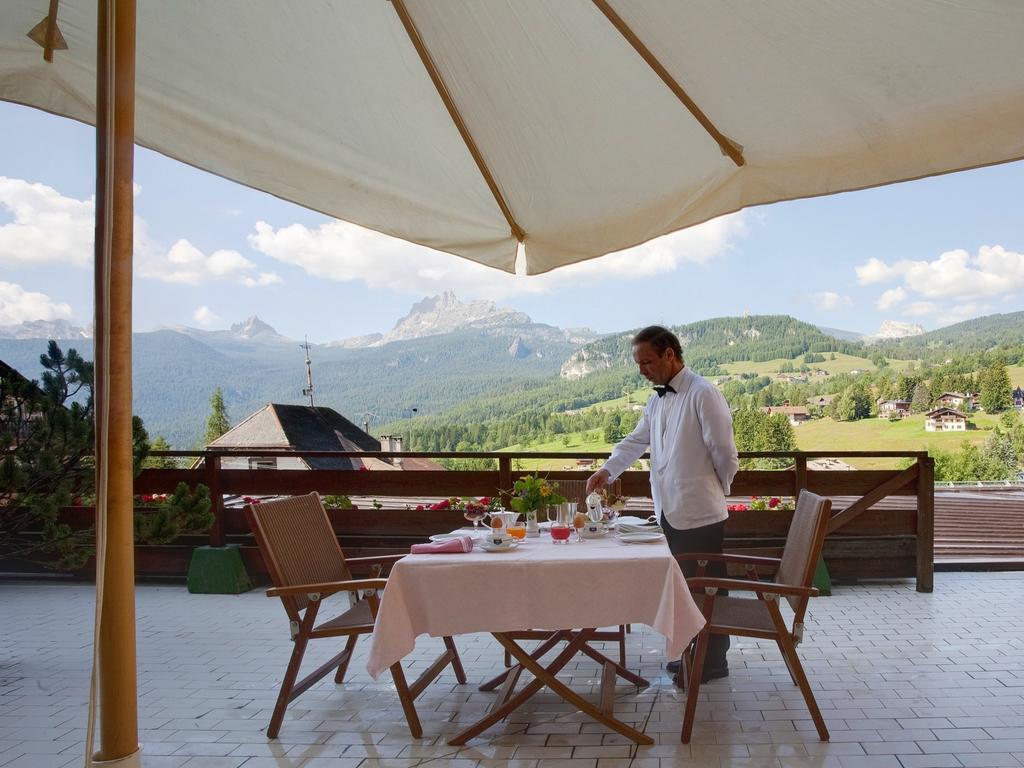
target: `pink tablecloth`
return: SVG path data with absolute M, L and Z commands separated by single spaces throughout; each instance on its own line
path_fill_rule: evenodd
M 415 639 L 424 633 L 434 637 L 488 631 L 605 627 L 634 623 L 647 625 L 666 637 L 666 657 L 676 659 L 705 623 L 665 542 L 624 545 L 612 537 L 557 546 L 545 535 L 525 541 L 514 551 L 490 553 L 477 549 L 466 555 L 410 555 L 395 563 L 382 598 L 367 664 L 368 673 L 374 678 L 414 649 Z

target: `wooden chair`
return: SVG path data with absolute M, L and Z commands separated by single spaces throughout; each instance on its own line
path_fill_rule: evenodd
M 776 640 L 792 680 L 800 689 L 822 741 L 829 741 L 829 734 L 795 650 L 803 635 L 805 614 L 809 597 L 818 595 L 818 590 L 811 586 L 831 513 L 831 500 L 803 490 L 799 496 L 781 559 L 728 554 L 690 554 L 679 556 L 679 560 L 698 561 L 697 577 L 686 580 L 691 589 L 704 592 L 702 611 L 708 623 L 697 637 L 695 652 L 686 651 L 679 674 L 688 689 L 681 738 L 683 743 L 690 742 L 701 678 L 711 633 Z M 748 579 L 715 578 L 704 576 L 705 567 L 710 560 L 741 564 L 746 567 Z M 786 597 L 794 612 L 792 629 L 787 627 L 779 607 L 779 597 Z M 774 581 L 759 581 L 757 566 L 778 566 Z M 741 590 L 755 593 L 756 599 L 732 596 Z M 719 589 L 728 589 L 731 594 L 726 597 L 716 596 Z
M 379 602 L 377 592 L 386 586 L 387 580 L 379 577 L 384 564 L 400 559 L 402 555 L 353 558 L 346 560 L 318 494 L 306 495 L 247 505 L 246 516 L 274 585 L 266 594 L 281 599 L 290 622 L 293 649 L 267 732 L 269 738 L 277 738 L 288 704 L 334 669 L 336 683 L 343 683 L 358 637 L 372 633 Z M 390 670 L 412 737 L 421 738 L 422 730 L 413 701 L 450 663 L 459 683 L 465 683 L 466 679 L 456 647 L 450 637 L 444 637 L 445 651 L 411 686 L 407 684 L 401 663 L 395 663 Z M 301 680 L 296 682 L 306 647 L 310 640 L 330 637 L 347 637 L 344 649 Z M 317 624 L 317 616 L 324 599 L 338 593 L 348 593 L 351 606 L 331 619 Z M 372 578 L 353 579 L 349 564 L 372 564 Z

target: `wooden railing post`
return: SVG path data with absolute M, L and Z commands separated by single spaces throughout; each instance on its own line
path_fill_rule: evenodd
M 933 592 L 934 570 L 934 459 L 928 456 L 918 458 L 919 469 L 917 501 L 917 521 L 916 584 L 917 591 L 929 593 Z
M 509 510 L 511 502 L 512 476 L 511 471 L 512 461 L 511 457 L 503 457 L 498 458 L 499 484 L 498 482 L 503 507 Z
M 214 453 L 207 453 L 204 462 L 204 481 L 208 488 L 212 505 L 211 510 L 214 515 L 214 521 L 209 533 L 209 546 L 214 547 L 224 547 L 226 542 L 223 517 L 224 507 L 220 478 L 221 456 Z
M 807 488 L 807 460 L 806 456 L 799 455 L 795 457 L 794 492 L 794 502 L 799 496 L 801 491 Z

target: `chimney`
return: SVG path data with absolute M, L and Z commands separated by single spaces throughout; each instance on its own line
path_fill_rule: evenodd
M 399 435 L 383 435 L 380 437 L 381 449 L 382 452 L 401 452 L 403 449 L 403 437 Z M 402 465 L 402 457 L 395 457 L 390 461 L 393 465 L 400 468 Z

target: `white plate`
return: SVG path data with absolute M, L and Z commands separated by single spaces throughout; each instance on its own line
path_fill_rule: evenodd
M 623 533 L 618 536 L 619 540 L 625 543 L 651 543 L 664 540 L 664 534 L 659 532 L 638 532 L 636 533 Z
M 464 536 L 470 536 L 475 542 L 478 538 L 469 532 L 463 533 L 454 532 L 450 533 L 435 534 L 428 537 L 431 542 L 441 542 L 461 538 Z
M 483 550 L 489 552 L 499 552 L 510 551 L 520 546 L 518 541 L 506 546 L 495 546 L 485 541 L 480 543 L 480 545 Z

